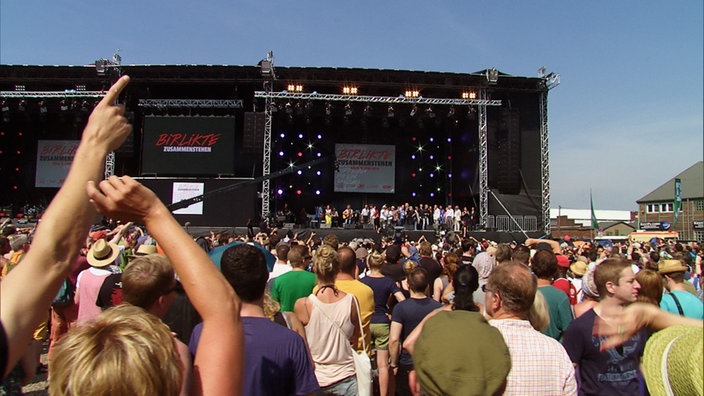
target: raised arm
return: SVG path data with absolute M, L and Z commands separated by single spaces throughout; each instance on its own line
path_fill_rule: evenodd
M 85 193 L 85 186 L 88 181 L 101 179 L 106 155 L 120 146 L 132 129 L 124 116 L 124 107 L 113 105 L 120 93 L 129 81 L 129 77 L 123 76 L 114 84 L 92 112 L 75 155 L 69 172 L 62 186 L 42 217 L 30 250 L 22 261 L 3 281 L 0 293 L 0 320 L 6 332 L 9 347 L 7 365 L 4 375 L 15 365 L 26 349 L 35 328 L 46 315 L 51 303 L 85 241 L 88 230 L 95 214 Z
M 181 227 L 164 205 L 153 192 L 128 176 L 120 178 L 114 176 L 101 182 L 98 190 L 93 182 L 88 183 L 88 194 L 99 212 L 121 220 L 140 221 L 145 224 L 147 229 L 157 241 L 171 261 L 191 302 L 203 320 L 203 327 L 194 364 L 193 393 L 199 395 L 239 395 L 242 391 L 243 363 L 243 332 L 239 314 L 241 303 L 231 287 L 206 254 Z

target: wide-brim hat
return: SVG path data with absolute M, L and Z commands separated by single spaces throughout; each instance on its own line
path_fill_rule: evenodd
M 119 253 L 119 247 L 115 244 L 108 242 L 104 239 L 100 239 L 93 244 L 87 255 L 87 260 L 90 265 L 94 267 L 104 267 L 114 263 Z
M 573 274 L 577 276 L 583 276 L 588 270 L 588 264 L 584 263 L 584 262 L 580 260 L 570 265 L 570 269 Z
M 702 367 L 704 366 L 702 328 L 697 326 L 677 325 L 659 331 L 650 337 L 645 347 L 642 366 L 643 372 L 650 395 L 656 396 L 663 395 L 704 395 L 704 383 L 702 379 Z
M 152 254 L 156 254 L 158 253 L 156 245 L 146 244 L 141 244 L 137 249 L 132 255 L 130 255 L 131 258 L 149 255 Z
M 677 272 L 683 272 L 688 270 L 689 268 L 683 265 L 681 261 L 673 259 L 667 259 L 659 262 L 658 267 L 658 272 L 661 274 L 665 274 Z

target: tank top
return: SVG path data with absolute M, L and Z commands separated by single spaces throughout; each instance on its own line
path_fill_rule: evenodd
M 313 305 L 308 324 L 305 327 L 306 336 L 314 362 L 315 374 L 320 386 L 324 387 L 335 383 L 354 375 L 355 371 L 350 340 L 354 331 L 354 324 L 350 321 L 352 299 L 352 295 L 348 293 L 345 297 L 335 303 L 322 303 L 313 293 L 308 297 Z

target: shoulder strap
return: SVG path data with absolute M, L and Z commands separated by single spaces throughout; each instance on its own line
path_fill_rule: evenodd
M 320 313 L 328 319 L 338 329 L 345 339 L 347 337 L 340 326 L 340 325 L 327 315 L 321 308 L 320 303 L 316 298 L 309 299 L 313 304 L 313 305 L 317 307 Z M 364 331 L 362 326 L 360 309 L 359 304 L 355 296 L 350 293 L 347 293 L 351 296 L 355 303 L 357 308 L 357 313 L 360 329 L 360 333 L 363 340 L 363 347 L 366 352 L 366 341 L 364 337 Z
M 674 293 L 669 293 L 669 294 L 672 298 L 674 301 L 680 316 L 684 316 L 683 310 L 679 301 L 675 295 Z

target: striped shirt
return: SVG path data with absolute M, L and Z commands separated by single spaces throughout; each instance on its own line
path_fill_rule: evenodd
M 504 395 L 577 395 L 577 388 L 574 367 L 563 346 L 557 341 L 535 330 L 527 320 L 507 319 L 491 320 L 488 322 L 500 331 L 509 349 L 512 366 L 507 379 L 507 385 Z

